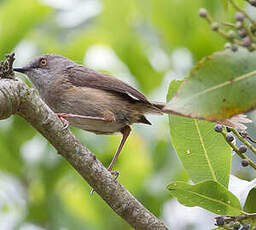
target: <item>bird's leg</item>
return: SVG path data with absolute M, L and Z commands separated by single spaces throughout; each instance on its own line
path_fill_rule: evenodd
M 100 117 L 88 116 L 73 114 L 61 113 L 57 113 L 58 118 L 59 117 L 62 122 L 64 126 L 64 130 L 68 128 L 70 124 L 68 123 L 70 122 L 65 119 L 67 118 L 73 118 L 88 119 L 98 121 L 112 122 L 114 120 L 107 118 L 109 117 Z
M 111 172 L 111 174 L 115 176 L 115 181 L 119 175 L 119 172 L 117 171 L 112 171 L 114 164 L 116 161 L 126 141 L 131 131 L 131 128 L 129 126 L 125 126 L 121 131 L 121 132 L 123 136 L 119 146 L 109 166 L 107 169 L 107 170 Z M 90 193 L 90 195 L 93 195 L 94 191 L 93 187 Z
M 61 113 L 57 113 L 57 116 L 60 117 L 65 118 L 63 119 L 68 118 L 76 118 L 87 119 L 101 121 L 111 121 L 113 120 L 107 119 L 104 117 L 99 117 L 89 116 L 81 115 L 73 114 Z
M 121 132 L 123 135 L 122 139 L 118 148 L 108 168 L 107 169 L 113 174 L 117 177 L 118 177 L 119 173 L 116 171 L 112 171 L 114 165 L 124 145 L 131 131 L 131 128 L 129 126 L 125 126 L 121 131 Z

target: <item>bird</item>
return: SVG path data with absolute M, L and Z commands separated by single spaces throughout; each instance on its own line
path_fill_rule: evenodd
M 104 134 L 122 133 L 122 137 L 121 141 L 110 164 L 107 169 L 113 174 L 119 173 L 113 170 L 114 165 L 125 143 L 131 132 L 131 126 L 135 123 L 140 123 L 146 125 L 151 125 L 150 121 L 144 116 L 147 114 L 154 114 L 163 115 L 162 109 L 165 105 L 165 103 L 150 102 L 145 95 L 128 84 L 116 78 L 106 74 L 98 72 L 94 70 L 78 64 L 67 58 L 56 54 L 45 54 L 33 59 L 30 63 L 23 67 L 14 68 L 13 70 L 27 75 L 32 84 L 38 91 L 40 96 L 45 102 L 57 115 L 61 120 L 66 128 L 70 125 L 99 135 Z

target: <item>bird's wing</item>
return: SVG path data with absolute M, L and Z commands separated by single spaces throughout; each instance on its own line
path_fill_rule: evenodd
M 144 95 L 134 88 L 125 83 L 118 79 L 113 77 L 106 74 L 100 73 L 93 70 L 85 67 L 83 66 L 79 66 L 75 65 L 77 66 L 71 66 L 66 69 L 69 80 L 72 84 L 73 85 L 83 87 L 88 87 L 106 90 L 107 91 L 113 91 L 119 93 L 124 94 L 130 98 L 130 99 L 144 102 L 148 104 L 151 104 L 148 100 Z

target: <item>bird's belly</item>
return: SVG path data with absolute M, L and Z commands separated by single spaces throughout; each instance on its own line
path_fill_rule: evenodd
M 126 125 L 125 123 L 121 123 L 108 121 L 97 121 L 88 119 L 74 118 L 67 118 L 67 119 L 70 123 L 70 125 L 87 131 L 92 132 L 96 134 L 111 134 L 116 132 L 120 132 L 121 129 Z

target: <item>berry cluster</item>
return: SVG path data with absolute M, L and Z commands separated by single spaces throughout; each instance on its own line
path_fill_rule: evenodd
M 256 153 L 256 149 L 245 139 L 253 140 L 245 131 L 240 133 L 236 130 L 228 127 L 226 128 L 227 132 L 226 133 L 222 125 L 218 124 L 216 124 L 214 128 L 215 131 L 222 134 L 227 142 L 238 155 L 242 158 L 241 165 L 244 167 L 246 167 L 250 165 L 254 168 L 256 169 L 256 164 L 244 154 L 248 151 L 248 147 L 250 147 L 251 150 Z M 234 134 L 243 144 L 238 147 L 234 144 L 235 136 L 234 138 Z
M 256 50 L 256 22 L 241 8 L 232 0 L 228 0 L 237 11 L 234 17 L 234 22 L 223 22 L 221 23 L 217 22 L 211 17 L 206 9 L 202 8 L 199 11 L 199 16 L 207 20 L 210 25 L 212 30 L 218 33 L 228 41 L 225 45 L 225 48 L 231 50 L 235 53 L 237 51 L 239 46 L 247 49 L 251 52 Z M 256 7 L 256 0 L 247 0 L 249 4 Z
M 245 216 L 231 217 L 226 217 L 220 216 L 215 218 L 216 222 L 215 226 L 225 227 L 225 229 L 236 230 L 250 230 L 248 229 L 256 230 L 256 226 L 251 226 L 251 224 L 247 223 L 243 223 L 247 221 L 246 220 Z

